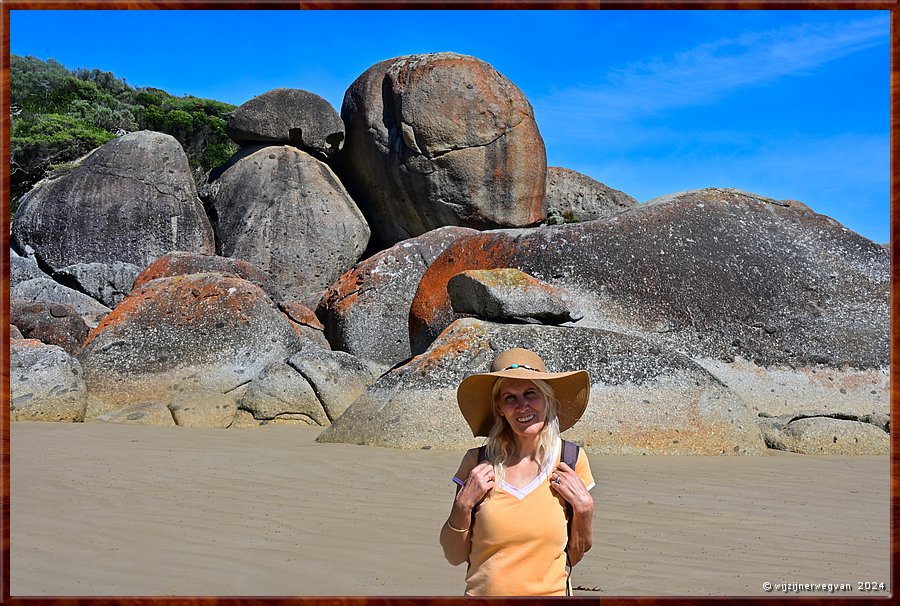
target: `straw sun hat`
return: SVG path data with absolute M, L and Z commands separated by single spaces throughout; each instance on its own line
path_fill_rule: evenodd
M 560 431 L 564 431 L 574 425 L 583 414 L 587 404 L 590 386 L 588 373 L 584 370 L 554 373 L 546 372 L 545 364 L 537 354 L 527 349 L 515 348 L 498 353 L 491 365 L 490 372 L 470 375 L 462 381 L 457 391 L 458 405 L 465 419 L 472 430 L 475 437 L 488 435 L 494 420 L 492 394 L 493 384 L 500 378 L 508 378 L 532 380 L 539 379 L 546 381 L 553 389 L 560 405 L 558 412 Z

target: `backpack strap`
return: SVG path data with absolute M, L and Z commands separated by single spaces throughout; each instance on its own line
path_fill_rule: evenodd
M 568 466 L 574 470 L 576 465 L 579 453 L 579 446 L 573 442 L 566 440 L 562 440 L 562 449 L 561 462 L 565 462 Z
M 561 462 L 565 463 L 573 470 L 575 470 L 579 452 L 579 446 L 573 442 L 563 439 L 562 444 Z M 574 513 L 572 505 L 566 500 L 565 505 L 567 520 L 567 535 L 571 538 L 571 526 Z M 569 569 L 567 577 L 566 595 L 572 596 L 571 573 L 573 566 L 569 563 L 568 552 L 566 555 L 566 562 Z
M 478 448 L 477 464 L 483 463 L 488 461 L 486 455 L 486 450 L 487 446 L 483 445 Z
M 477 464 L 489 462 L 486 455 L 487 446 L 483 445 L 478 448 L 477 455 Z M 470 526 L 475 523 L 475 516 L 480 504 L 476 504 L 471 513 Z
M 566 440 L 562 440 L 562 447 L 561 462 L 565 463 L 573 470 L 575 470 L 576 465 L 579 452 L 579 446 L 573 442 Z M 573 515 L 573 506 L 567 501 L 565 501 L 565 506 L 568 523 L 568 534 L 571 535 L 571 522 Z

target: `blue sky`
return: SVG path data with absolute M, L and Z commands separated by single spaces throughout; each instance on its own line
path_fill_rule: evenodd
M 70 68 L 85 67 L 111 71 L 133 86 L 146 86 L 239 104 L 275 87 L 303 88 L 323 96 L 339 110 L 345 89 L 364 71 L 379 60 L 414 53 L 453 51 L 478 57 L 489 63 L 520 87 L 533 105 L 550 164 L 577 170 L 643 201 L 672 192 L 705 187 L 734 187 L 779 199 L 797 199 L 881 244 L 889 240 L 889 11 L 39 11 L 14 10 L 10 17 L 10 52 L 56 60 Z

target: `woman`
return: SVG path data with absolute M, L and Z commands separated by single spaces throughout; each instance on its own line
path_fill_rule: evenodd
M 589 492 L 594 485 L 587 457 L 580 450 L 574 469 L 562 461 L 560 432 L 572 426 L 585 411 L 589 392 L 588 372 L 547 373 L 543 361 L 533 351 L 517 348 L 498 353 L 491 366 L 491 372 L 468 376 L 457 390 L 459 408 L 476 437 L 487 436 L 486 448 L 468 450 L 453 480 L 458 484 L 450 515 L 442 528 L 440 538 L 446 559 L 454 566 L 468 561 L 465 595 L 565 595 L 571 591 L 565 565 L 574 566 L 591 547 L 593 500 Z M 567 522 L 566 503 L 571 504 L 571 519 Z

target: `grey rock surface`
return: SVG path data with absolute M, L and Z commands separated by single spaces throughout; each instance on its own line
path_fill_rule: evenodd
M 767 445 L 772 448 L 803 454 L 816 455 L 890 455 L 890 434 L 877 423 L 889 423 L 884 415 L 855 415 L 833 414 L 812 411 L 790 414 L 771 418 L 761 417 L 759 420 Z
M 240 259 L 181 251 L 172 251 L 160 257 L 144 270 L 135 278 L 133 288 L 138 288 L 157 278 L 198 273 L 220 273 L 239 277 L 256 285 L 268 294 L 273 300 L 277 300 L 278 290 L 267 274 L 251 263 Z
M 96 327 L 100 322 L 111 310 L 91 297 L 85 294 L 67 287 L 49 278 L 35 278 L 21 283 L 10 289 L 10 299 L 19 299 L 31 302 L 41 302 L 49 304 L 61 304 L 70 306 L 76 310 L 90 329 Z
M 411 357 L 408 327 L 410 306 L 419 282 L 429 265 L 452 243 L 466 236 L 477 234 L 473 229 L 457 227 L 443 227 L 399 243 L 360 262 L 343 275 L 326 291 L 316 311 L 325 326 L 325 333 L 333 349 L 344 351 L 379 365 L 386 369 Z
M 611 188 L 585 175 L 569 169 L 560 167 L 548 167 L 545 198 L 549 223 L 559 224 L 595 220 L 635 206 L 639 203 L 636 199 L 623 192 Z
M 344 125 L 337 111 L 324 98 L 305 90 L 286 88 L 277 88 L 257 96 L 238 107 L 229 118 L 227 126 L 228 137 L 240 144 L 248 144 L 264 142 L 291 144 L 323 160 L 330 159 L 344 144 Z
M 282 417 L 286 417 L 296 420 L 303 419 L 308 425 L 327 426 L 330 422 L 320 401 L 306 379 L 295 369 L 282 360 L 277 360 L 261 371 L 250 385 L 238 404 L 240 409 L 251 413 L 256 420 L 270 420 Z
M 20 338 L 36 339 L 46 344 L 59 346 L 71 356 L 76 356 L 89 333 L 89 328 L 77 310 L 69 305 L 13 299 L 10 302 L 10 322 L 19 329 Z
M 762 454 L 765 448 L 761 434 L 749 407 L 711 375 L 680 353 L 658 347 L 642 339 L 598 329 L 530 325 L 494 324 L 470 318 L 459 320 L 449 327 L 426 353 L 384 375 L 317 439 L 321 442 L 342 442 L 404 448 L 465 449 L 476 444 L 458 408 L 454 394 L 461 380 L 473 372 L 485 372 L 497 352 L 510 347 L 527 347 L 539 353 L 550 371 L 586 369 L 591 375 L 591 396 L 584 417 L 564 435 L 580 444 L 589 452 L 635 454 Z
M 346 352 L 325 350 L 318 347 L 304 346 L 301 350 L 291 356 L 287 362 L 294 369 L 309 383 L 325 412 L 329 423 L 340 417 L 350 405 L 374 383 L 380 374 L 378 367 L 369 365 L 362 360 Z
M 584 315 L 576 307 L 572 298 L 565 290 L 550 285 L 514 268 L 464 271 L 451 278 L 447 287 L 453 311 L 459 314 L 472 314 L 484 319 L 496 321 L 531 320 L 545 324 L 560 324 L 579 320 Z
M 366 249 L 370 234 L 366 221 L 335 175 L 327 165 L 291 146 L 268 146 L 256 150 L 243 157 L 220 175 L 213 185 L 212 210 L 215 214 L 219 254 L 249 261 L 269 275 L 283 297 L 303 299 L 310 293 L 322 291 L 355 263 Z
M 85 416 L 86 394 L 82 369 L 78 361 L 58 346 L 45 344 L 33 339 L 10 341 L 10 419 L 14 421 L 37 421 L 82 422 Z
M 410 329 L 413 353 L 420 353 L 455 317 L 445 287 L 450 278 L 463 270 L 514 267 L 571 292 L 586 314 L 579 324 L 641 336 L 694 358 L 731 362 L 740 357 L 761 367 L 825 365 L 832 368 L 880 369 L 888 366 L 889 256 L 884 248 L 802 205 L 726 189 L 709 189 L 686 192 L 640 205 L 598 221 L 525 230 L 497 230 L 465 238 L 452 245 L 427 269 L 411 306 Z
M 473 57 L 449 52 L 399 57 L 383 61 L 369 68 L 347 89 L 341 111 L 348 135 L 339 159 L 339 171 L 353 197 L 358 202 L 379 240 L 386 246 L 449 224 L 479 229 L 533 225 L 543 220 L 547 212 L 544 203 L 546 152 L 529 103 L 520 89 L 490 65 Z
M 200 273 L 156 279 L 131 292 L 90 336 L 79 357 L 85 371 L 85 379 L 89 393 L 88 418 L 93 418 L 138 402 L 158 401 L 169 406 L 181 392 L 209 392 L 229 395 L 233 400 L 239 397 L 242 389 L 264 368 L 275 360 L 283 360 L 300 348 L 302 341 L 285 317 L 259 287 L 242 279 L 215 273 Z
M 222 428 L 229 428 L 235 419 L 237 407 L 234 397 L 230 395 L 208 390 L 187 390 L 175 394 L 171 401 L 167 405 L 176 424 L 181 427 Z
M 175 420 L 169 408 L 163 403 L 151 401 L 132 404 L 110 413 L 99 416 L 94 420 L 120 424 L 176 427 Z
M 10 259 L 10 286 L 13 287 L 21 283 L 31 279 L 38 278 L 50 279 L 50 276 L 41 270 L 36 262 L 32 259 L 11 254 Z
M 132 288 L 136 277 L 140 274 L 141 268 L 132 264 L 115 261 L 108 263 L 82 263 L 68 266 L 56 271 L 53 276 L 55 280 L 69 287 L 89 295 L 110 309 L 115 307 Z
M 198 196 L 186 155 L 178 141 L 168 135 L 147 130 L 128 134 L 108 142 L 79 160 L 74 170 L 60 177 L 40 182 L 22 198 L 12 226 L 12 246 L 20 252 L 30 245 L 40 260 L 55 271 L 73 264 L 123 262 L 145 267 L 157 257 L 174 249 L 213 253 L 215 246 L 211 227 Z
M 835 367 L 823 364 L 789 366 L 785 365 L 772 365 L 764 368 L 750 361 L 737 357 L 732 362 L 698 358 L 697 362 L 726 384 L 757 412 L 772 416 L 777 416 L 815 409 L 825 415 L 834 414 L 846 415 L 887 414 L 890 408 L 890 380 L 888 366 L 857 369 L 844 366 Z

